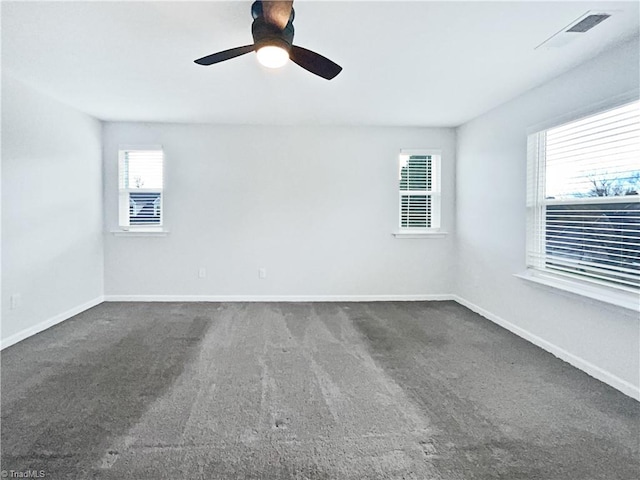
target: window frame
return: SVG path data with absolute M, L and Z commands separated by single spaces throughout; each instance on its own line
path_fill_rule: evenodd
M 118 152 L 117 178 L 118 186 L 118 230 L 114 231 L 113 234 L 123 233 L 127 234 L 166 233 L 164 207 L 166 179 L 165 170 L 166 156 L 162 145 L 152 144 L 154 145 L 118 145 Z M 132 151 L 157 151 L 161 152 L 162 160 L 162 186 L 158 188 L 123 188 L 120 180 L 123 173 L 124 157 L 126 153 Z M 130 193 L 158 193 L 160 196 L 160 222 L 147 225 L 140 224 L 136 225 L 130 225 L 130 202 L 129 197 Z
M 397 164 L 398 169 L 397 178 L 398 183 L 396 188 L 398 193 L 397 217 L 397 230 L 392 234 L 399 238 L 434 238 L 443 237 L 447 234 L 441 230 L 441 211 L 442 207 L 441 176 L 442 150 L 438 149 L 401 149 L 398 155 Z M 400 183 L 403 164 L 403 157 L 410 157 L 413 156 L 431 156 L 431 189 L 417 190 L 401 190 Z M 403 196 L 410 195 L 422 195 L 430 197 L 431 201 L 429 212 L 430 226 L 426 227 L 404 227 L 402 224 L 402 204 Z
M 623 94 L 552 120 L 534 126 L 527 131 L 527 191 L 526 240 L 525 257 L 526 271 L 514 276 L 545 286 L 583 296 L 636 311 L 640 311 L 640 289 L 624 288 L 609 282 L 592 279 L 574 272 L 557 272 L 546 267 L 546 206 L 570 205 L 605 204 L 638 202 L 638 195 L 633 195 L 602 197 L 590 197 L 579 199 L 545 199 L 546 170 L 544 166 L 545 135 L 546 131 L 584 119 L 640 100 L 636 91 Z M 543 225 L 542 230 L 536 230 L 536 225 Z M 531 259 L 532 253 L 539 255 Z

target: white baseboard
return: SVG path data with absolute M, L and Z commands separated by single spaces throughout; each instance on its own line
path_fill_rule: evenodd
M 35 325 L 25 329 L 7 338 L 0 341 L 0 350 L 4 349 L 21 341 L 31 336 L 41 332 L 78 314 L 103 302 L 105 297 L 99 296 L 85 303 L 54 316 Z
M 488 311 L 457 295 L 452 295 L 452 299 L 476 313 L 482 316 L 522 338 L 528 341 L 597 379 L 620 391 L 628 396 L 640 401 L 640 388 L 595 365 L 540 337 Z
M 449 294 L 436 294 L 432 295 L 105 295 L 104 300 L 108 302 L 362 302 L 385 301 L 432 301 L 453 300 L 453 296 Z

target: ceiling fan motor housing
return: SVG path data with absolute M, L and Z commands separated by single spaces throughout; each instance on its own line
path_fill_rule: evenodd
M 277 46 L 289 51 L 293 43 L 294 31 L 293 23 L 294 13 L 292 8 L 287 25 L 282 30 L 277 26 L 267 22 L 264 17 L 262 9 L 262 2 L 256 1 L 252 6 L 252 15 L 254 19 L 252 25 L 252 35 L 254 40 L 254 44 L 257 50 L 261 47 L 269 45 L 272 46 Z
M 252 3 L 251 10 L 252 18 L 264 17 L 264 11 L 263 6 L 261 0 L 257 0 Z M 293 22 L 295 16 L 295 12 L 292 6 L 289 17 L 288 22 Z

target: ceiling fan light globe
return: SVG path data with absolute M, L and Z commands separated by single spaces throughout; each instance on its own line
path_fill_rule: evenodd
M 285 65 L 289 59 L 289 53 L 283 48 L 271 45 L 267 45 L 258 49 L 256 53 L 259 63 L 268 68 L 279 68 Z

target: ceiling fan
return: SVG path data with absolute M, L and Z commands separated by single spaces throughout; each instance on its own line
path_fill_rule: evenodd
M 252 29 L 254 44 L 234 48 L 209 55 L 196 60 L 195 63 L 202 65 L 210 65 L 224 61 L 255 51 L 260 63 L 269 68 L 277 68 L 283 66 L 289 59 L 303 68 L 312 73 L 328 80 L 332 79 L 341 72 L 342 67 L 325 57 L 317 53 L 293 44 L 294 30 L 293 24 L 294 16 L 293 1 L 281 0 L 257 0 L 252 4 L 251 13 L 253 18 Z

